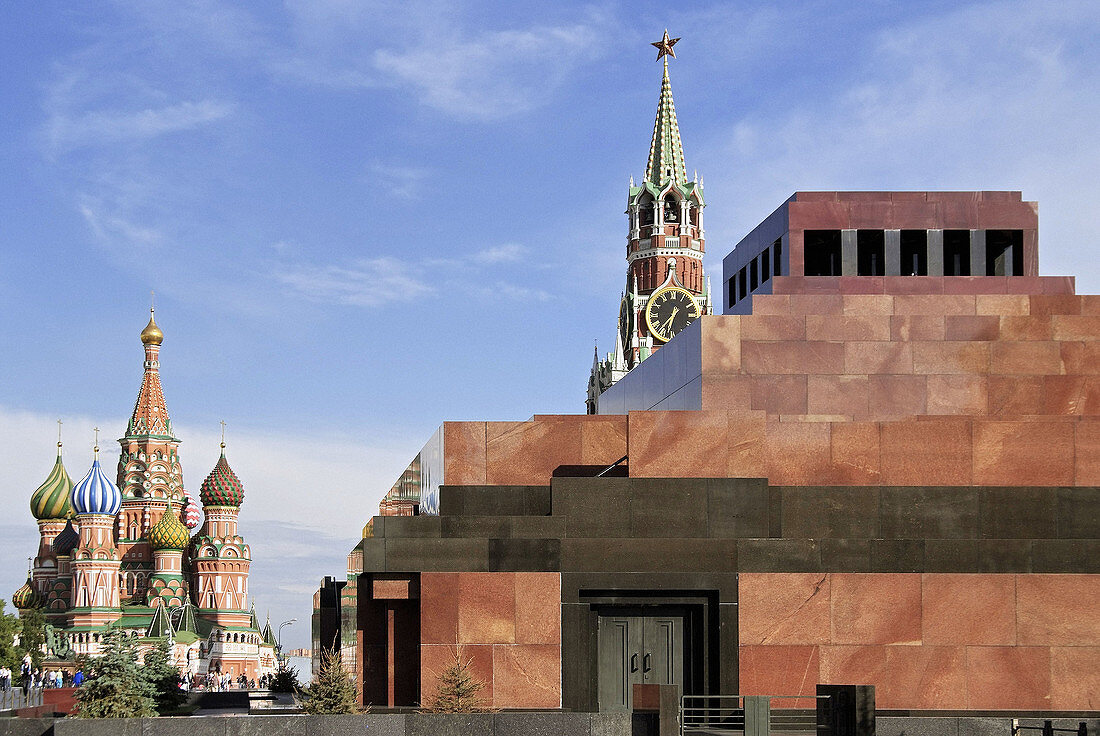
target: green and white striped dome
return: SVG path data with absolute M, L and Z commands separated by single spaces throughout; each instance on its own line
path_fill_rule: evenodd
M 30 500 L 30 509 L 35 518 L 39 520 L 62 520 L 71 517 L 73 512 L 70 500 L 70 495 L 73 485 L 72 481 L 62 464 L 61 443 L 58 443 L 58 452 L 56 461 L 44 483 L 35 491 Z

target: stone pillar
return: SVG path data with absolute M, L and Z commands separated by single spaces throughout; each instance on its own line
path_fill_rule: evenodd
M 944 270 L 943 229 L 931 229 L 927 231 L 926 245 L 927 261 L 927 276 L 944 276 Z
M 985 230 L 970 230 L 970 272 L 972 276 L 986 276 L 986 234 Z
M 841 232 L 841 275 L 846 276 L 851 276 L 858 275 L 858 265 L 857 232 L 855 229 L 843 229 Z
M 884 231 L 884 246 L 885 268 L 884 272 L 886 276 L 898 276 L 901 274 L 900 251 L 900 229 L 888 229 Z

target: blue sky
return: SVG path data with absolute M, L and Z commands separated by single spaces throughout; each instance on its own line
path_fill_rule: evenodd
M 670 68 L 688 170 L 706 180 L 707 268 L 718 288 L 721 259 L 740 237 L 797 189 L 1018 189 L 1040 203 L 1040 272 L 1077 275 L 1079 293 L 1100 291 L 1095 242 L 1100 101 L 1100 6 L 1092 2 L 695 2 L 676 8 L 659 2 L 544 3 L 305 0 L 279 3 L 135 2 L 7 3 L 0 9 L 0 263 L 0 497 L 10 512 L 0 527 L 1 593 L 14 591 L 37 538 L 25 501 L 51 468 L 56 417 L 65 420 L 66 465 L 77 480 L 90 463 L 91 426 L 120 437 L 142 377 L 139 341 L 152 288 L 163 330 L 162 375 L 190 489 L 195 489 L 216 461 L 218 420 L 229 423 L 229 458 L 247 488 L 241 528 L 255 551 L 252 588 L 260 613 L 300 622 L 284 630 L 288 646 L 307 646 L 310 593 L 322 574 L 341 573 L 346 553 L 379 499 L 435 427 L 445 419 L 523 419 L 534 413 L 581 412 L 594 339 L 610 350 L 624 275 L 626 185 L 644 169 L 661 77 L 652 46 L 665 28 L 682 39 Z

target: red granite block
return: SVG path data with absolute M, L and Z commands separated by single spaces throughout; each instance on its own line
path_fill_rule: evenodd
M 898 316 L 891 316 L 891 339 L 899 341 L 941 341 L 945 339 L 945 317 L 937 315 L 910 315 Z
M 816 202 L 821 201 L 834 202 L 839 201 L 839 192 L 833 191 L 811 191 L 801 192 L 795 192 L 794 201 L 801 202 Z
M 868 377 L 868 416 L 875 418 L 882 418 L 916 416 L 926 414 L 928 393 L 927 384 L 927 377 L 910 375 L 873 375 Z
M 791 422 L 769 421 L 766 426 L 766 438 L 768 471 L 767 476 L 773 484 L 806 485 L 827 474 L 831 467 L 830 424 L 823 422 Z
M 824 684 L 872 684 L 876 686 L 876 692 L 887 680 L 889 676 L 886 665 L 886 647 L 879 645 L 826 645 L 820 647 L 820 682 Z
M 766 375 L 762 376 L 751 376 L 751 397 L 750 410 L 764 411 L 770 414 L 803 414 L 808 412 L 808 377 L 804 375 Z
M 863 342 L 849 341 L 842 344 L 844 356 L 844 372 L 854 374 L 907 374 L 913 372 L 913 348 L 911 343 L 894 341 L 869 341 Z
M 1073 315 L 1080 314 L 1081 306 L 1080 299 L 1073 295 L 1033 295 L 1029 297 L 1030 307 L 1030 313 L 1037 316 L 1066 315 Z
M 788 340 L 802 340 L 806 338 L 805 317 L 799 316 L 754 315 L 743 316 L 741 324 L 741 338 L 745 340 L 775 341 Z
M 880 425 L 874 422 L 838 422 L 831 425 L 831 456 L 832 466 L 829 476 L 830 482 L 843 485 L 871 485 L 878 484 L 881 478 L 880 447 Z
M 1002 710 L 1050 710 L 1050 698 L 1050 647 L 996 647 L 974 646 L 967 648 L 967 701 L 969 709 Z
M 413 597 L 411 589 L 411 579 L 376 579 L 372 580 L 371 598 L 374 600 L 408 600 Z
M 828 315 L 810 315 L 806 317 L 806 330 L 808 335 L 818 340 L 839 341 L 855 340 L 862 341 L 885 341 L 891 339 L 891 317 L 884 315 L 849 316 L 841 314 L 830 314 Z
M 891 708 L 950 710 L 966 708 L 966 648 L 959 646 L 884 646 L 886 654 L 885 669 L 887 676 L 876 689 L 876 707 Z
M 1031 276 L 1016 275 L 1009 277 L 986 277 L 989 278 L 1003 278 L 1005 286 L 1004 293 L 1011 294 L 1018 294 L 1035 295 L 1044 293 L 1042 281 L 1037 275 Z
M 805 413 L 813 415 L 841 415 L 856 418 L 866 417 L 868 413 L 868 377 L 861 375 L 812 375 L 807 378 L 807 408 Z
M 923 201 L 895 201 L 892 205 L 888 220 L 890 229 L 916 229 L 920 230 L 933 229 L 939 227 L 937 214 L 938 210 L 937 204 Z
M 844 293 L 842 297 L 843 314 L 847 316 L 858 316 L 889 315 L 893 314 L 894 296 L 884 294 L 870 294 Z
M 790 294 L 784 293 L 774 293 L 772 294 L 756 294 L 752 295 L 752 314 L 757 316 L 766 315 L 772 315 L 787 316 L 790 312 Z M 790 278 L 788 277 L 776 277 L 776 280 Z
M 949 200 L 938 200 L 938 212 L 940 227 L 944 229 L 978 229 L 977 200 L 963 200 L 959 199 Z
M 1100 341 L 1071 341 L 1060 343 L 1060 352 L 1061 361 L 1065 374 L 1092 375 L 1100 375 Z
M 1100 341 L 1100 316 L 1064 315 L 1053 315 L 1051 319 L 1053 339 L 1063 341 Z
M 1048 295 L 1067 295 L 1076 293 L 1074 276 L 1047 276 L 1041 277 L 1042 293 Z
M 922 294 L 903 294 L 895 297 L 895 315 L 976 315 L 976 297 L 972 295 L 943 295 L 920 293 Z
M 1100 315 L 1100 295 L 1080 295 L 1081 315 L 1092 316 Z
M 973 484 L 978 485 L 1072 485 L 1074 478 L 1074 425 L 1066 422 L 975 420 L 973 435 Z
M 452 645 L 458 642 L 458 624 L 459 596 L 458 573 L 443 573 L 423 572 L 420 576 L 420 635 L 422 644 L 437 644 Z
M 561 606 L 560 573 L 552 572 L 515 572 L 516 642 L 520 644 L 561 644 Z
M 984 415 L 988 409 L 987 378 L 983 376 L 959 374 L 960 375 L 931 375 L 927 377 L 927 413 L 935 415 L 951 414 L 966 415 Z
M 802 287 L 802 294 L 835 294 L 840 292 L 840 277 L 828 276 L 810 276 L 805 278 Z M 793 292 L 791 296 L 796 296 Z
M 1010 341 L 1029 340 L 1048 341 L 1052 339 L 1051 317 L 1035 317 L 1029 316 L 1000 316 L 1000 339 Z
M 949 418 L 930 418 L 923 422 L 884 422 L 881 431 L 881 446 L 882 482 L 886 485 L 969 485 L 971 481 L 972 444 L 970 420 Z
M 857 229 L 882 229 L 889 226 L 893 206 L 889 200 L 878 200 L 876 201 L 854 202 L 849 206 L 850 216 L 850 227 Z
M 795 201 L 788 204 L 789 219 L 788 224 L 790 230 L 845 229 L 850 227 L 849 204 L 833 201 Z
M 629 416 L 629 461 L 631 473 L 639 477 L 723 477 L 728 463 L 727 430 L 727 415 L 725 411 L 655 411 L 651 412 L 631 412 Z
M 1033 228 L 1025 229 L 1023 233 L 1023 267 L 1022 274 L 1028 276 L 1035 276 L 1039 275 L 1038 257 L 1038 232 L 1037 228 Z
M 803 700 L 784 701 L 784 706 L 789 708 L 800 707 L 813 708 L 815 703 L 816 685 L 820 681 L 818 647 L 794 645 L 758 646 L 739 647 L 739 695 L 773 695 L 777 693 L 808 696 Z
M 945 320 L 945 339 L 949 341 L 982 341 L 995 340 L 999 338 L 1000 318 L 989 315 L 946 315 Z
M 982 294 L 1004 294 L 1006 290 L 1006 277 L 972 276 L 950 276 L 944 278 L 944 294 L 969 294 L 973 295 Z
M 726 472 L 722 477 L 739 477 L 743 478 L 766 477 L 767 471 L 766 418 L 761 412 L 752 414 L 728 412 L 728 445 L 727 454 L 728 458 Z
M 719 374 L 740 373 L 741 364 L 742 316 L 705 316 L 701 321 L 701 341 L 700 345 L 702 372 L 706 374 Z M 751 321 L 761 317 L 754 316 L 746 319 Z
M 561 708 L 561 649 L 559 645 L 514 645 L 493 647 L 494 690 L 493 695 L 493 706 L 499 708 Z
M 740 645 L 771 645 L 816 644 L 828 642 L 830 634 L 830 588 L 829 575 L 822 573 L 743 573 L 738 576 L 738 636 Z
M 1100 647 L 1051 647 L 1051 695 L 1050 708 L 1059 711 L 1093 711 L 1100 710 Z
M 609 465 L 627 454 L 627 416 L 597 416 L 587 417 L 581 426 L 581 464 L 596 465 L 605 464 Z
M 844 344 L 808 340 L 803 342 L 793 341 L 771 342 L 745 341 L 742 345 L 742 367 L 745 372 L 756 374 L 807 374 L 844 373 Z
M 884 294 L 883 277 L 879 276 L 841 276 L 839 283 L 839 289 L 842 294 Z
M 852 573 L 838 573 L 831 576 L 831 641 L 836 644 L 919 644 L 921 640 L 921 575 L 905 573 L 874 574 Z
M 515 642 L 515 622 L 516 618 L 515 595 L 515 573 L 505 572 L 472 572 L 459 574 L 459 601 L 458 634 L 460 644 L 510 644 Z
M 806 277 L 802 275 L 802 261 L 798 260 L 797 265 L 794 261 L 795 254 L 792 249 L 791 257 L 792 261 L 790 265 L 791 270 L 790 274 L 799 274 L 773 277 L 773 295 L 778 295 L 787 296 L 797 293 L 803 293 Z M 797 255 L 801 260 L 801 252 Z M 799 232 L 799 238 L 801 241 L 801 235 Z M 789 306 L 789 299 L 787 303 Z
M 991 375 L 987 377 L 988 414 L 992 416 L 1011 417 L 1042 414 L 1044 383 L 1043 377 L 1013 376 L 999 376 Z
M 468 663 L 470 674 L 485 686 L 478 693 L 479 700 L 486 706 L 492 705 L 494 696 L 494 676 L 493 647 L 489 645 L 466 645 L 459 647 L 452 645 L 420 645 L 421 671 L 421 703 L 428 703 L 438 691 L 440 675 L 453 664 L 456 652 L 461 660 Z
M 991 202 L 983 200 L 979 202 L 977 207 L 978 221 L 978 229 L 1032 229 L 1037 228 L 1038 217 L 1035 202 Z
M 883 290 L 885 294 L 904 296 L 917 295 L 922 296 L 943 295 L 943 277 L 923 276 L 884 276 L 883 281 Z
M 912 343 L 913 372 L 920 374 L 984 374 L 990 371 L 990 345 L 998 346 L 998 343 L 959 341 L 919 341 Z
M 1097 613 L 1097 602 L 1100 598 L 1100 575 L 1053 574 L 1016 575 L 1018 640 L 1020 645 L 1045 646 L 1100 646 L 1100 617 Z
M 1078 376 L 1060 375 L 1058 376 L 1045 376 L 1042 404 L 1043 414 L 1052 415 L 1100 415 L 1100 376 Z
M 843 309 L 843 299 L 841 293 L 829 293 L 827 294 L 790 294 L 790 315 L 804 317 L 808 315 L 841 314 Z M 809 334 L 808 337 L 815 339 L 823 339 Z M 839 281 L 837 291 L 839 292 Z
M 979 192 L 979 200 L 989 202 L 1020 202 L 1023 194 L 1019 191 L 1009 190 L 989 190 Z
M 541 417 L 525 422 L 487 422 L 486 469 L 486 484 L 530 484 L 545 483 L 557 466 L 564 464 L 581 464 L 583 459 L 581 426 L 585 417 L 581 416 L 563 417 L 556 418 Z
M 1018 316 L 1030 314 L 1030 298 L 1025 295 L 991 294 L 980 294 L 975 296 L 975 312 L 979 315 L 992 315 L 1003 316 L 1007 315 Z
M 756 377 L 745 375 L 734 375 L 710 374 L 704 373 L 702 378 L 701 399 L 701 408 L 705 410 L 724 410 L 747 411 L 751 410 L 753 395 L 753 387 Z
M 936 574 L 923 575 L 922 609 L 922 640 L 927 645 L 1016 645 L 1016 576 L 1008 574 Z
M 1075 485 L 1079 486 L 1100 485 L 1100 422 L 1087 420 L 1075 424 Z
M 1008 341 L 992 343 L 990 355 L 989 373 L 1001 375 L 1035 375 L 1060 374 L 1062 365 L 1061 350 L 1059 342 L 1047 341 Z
M 443 429 L 444 475 L 447 483 L 460 485 L 465 484 L 484 484 L 486 469 L 486 422 L 444 422 Z

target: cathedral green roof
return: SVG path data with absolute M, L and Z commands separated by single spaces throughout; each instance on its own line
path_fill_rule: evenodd
M 39 520 L 52 519 L 64 519 L 72 516 L 72 507 L 70 501 L 70 495 L 73 487 L 73 483 L 62 463 L 61 444 L 58 442 L 58 453 L 55 463 L 46 479 L 31 496 L 30 503 L 30 509 L 35 518 Z

